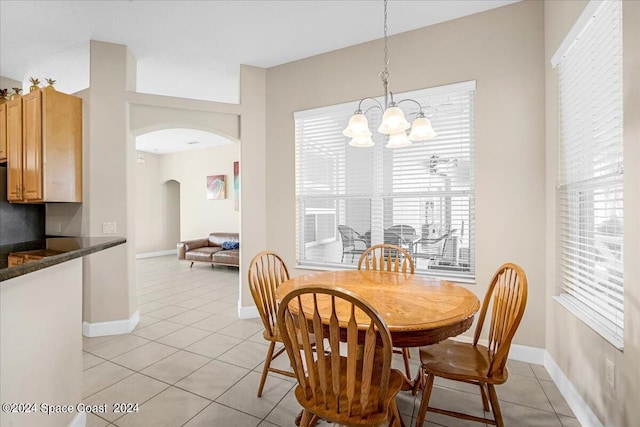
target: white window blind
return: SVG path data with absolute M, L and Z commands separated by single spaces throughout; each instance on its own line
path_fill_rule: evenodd
M 428 141 L 414 143 L 408 147 L 393 149 L 385 148 L 383 135 L 376 133 L 382 115 L 376 108 L 366 113 L 376 146 L 368 148 L 351 147 L 342 133 L 358 103 L 343 104 L 295 113 L 296 145 L 297 249 L 299 265 L 334 268 L 355 266 L 362 251 L 368 246 L 379 243 L 392 243 L 405 247 L 413 255 L 417 270 L 460 280 L 474 281 L 475 264 L 474 215 L 474 100 L 475 82 L 466 82 L 394 95 L 395 100 L 411 98 L 428 107 L 426 111 L 438 136 Z M 417 105 L 401 104 L 410 122 L 418 111 Z
M 622 132 L 623 107 L 622 88 L 622 18 L 621 1 L 592 2 L 579 21 L 581 27 L 572 29 L 570 42 L 565 42 L 566 50 L 557 61 L 560 101 L 560 133 L 557 198 L 557 231 L 559 300 L 604 337 L 618 347 L 622 347 L 624 326 L 623 317 L 624 302 L 623 289 L 623 155 Z

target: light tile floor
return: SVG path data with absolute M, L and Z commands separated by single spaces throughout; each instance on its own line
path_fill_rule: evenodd
M 84 338 L 84 379 L 82 391 L 84 402 L 92 405 L 120 403 L 138 403 L 138 412 L 88 414 L 88 427 L 118 426 L 172 427 L 183 426 L 217 426 L 228 427 L 270 426 L 291 427 L 300 409 L 293 394 L 294 379 L 273 374 L 268 377 L 262 398 L 255 397 L 268 345 L 262 338 L 262 326 L 259 320 L 239 320 L 237 314 L 238 270 L 224 267 L 215 269 L 200 263 L 189 269 L 189 263 L 179 263 L 173 256 L 136 260 L 138 308 L 141 314 L 140 323 L 131 334 L 111 337 Z M 510 360 L 510 380 L 497 389 L 506 426 L 533 426 L 573 427 L 580 425 L 543 367 Z M 434 406 L 483 414 L 478 387 L 438 379 L 431 398 Z M 414 425 L 420 400 L 406 392 L 400 392 L 397 399 L 406 426 Z M 480 424 L 428 413 L 426 426 L 476 426 Z M 274 366 L 288 370 L 286 355 L 275 360 Z M 417 370 L 418 357 L 415 352 L 410 364 Z M 402 370 L 402 363 L 398 357 L 393 364 Z

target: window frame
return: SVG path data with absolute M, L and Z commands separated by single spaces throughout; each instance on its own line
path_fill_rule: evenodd
M 559 129 L 556 196 L 556 292 L 554 299 L 616 348 L 623 350 L 624 340 L 624 179 L 622 165 L 624 160 L 622 127 L 623 122 L 622 71 L 622 5 L 618 2 L 592 1 L 588 4 L 551 60 L 552 67 L 557 68 Z M 576 102 L 577 97 L 587 94 L 592 98 L 600 94 L 610 94 L 602 89 L 600 74 L 596 91 L 586 83 L 597 72 L 602 72 L 601 64 L 615 69 L 613 84 L 620 84 L 613 90 L 609 89 L 614 97 L 594 105 L 605 106 L 611 110 L 598 110 L 608 120 L 620 120 L 610 127 L 615 130 L 602 142 L 586 129 L 580 137 L 581 145 L 565 143 L 563 114 L 574 116 L 579 109 L 581 117 L 590 117 L 592 110 L 582 111 L 588 107 L 586 102 Z M 595 218 L 600 210 L 621 211 L 620 215 L 611 215 L 616 221 L 612 232 L 600 233 Z M 602 60 L 605 56 L 590 52 L 589 60 L 577 55 L 576 50 L 595 45 L 615 59 L 608 63 Z M 612 36 L 615 40 L 615 47 L 586 44 L 589 37 L 599 37 L 598 42 Z M 586 70 L 580 79 L 563 77 L 563 67 L 568 67 L 568 73 L 574 69 Z M 607 16 L 616 27 L 606 25 L 596 18 Z M 609 159 L 617 156 L 607 151 L 617 149 L 620 153 L 616 164 Z M 620 246 L 618 251 L 609 251 L 611 244 Z M 562 101 L 568 90 L 572 90 L 569 100 Z M 570 158 L 567 162 L 571 168 L 565 166 L 563 154 Z M 608 268 L 612 263 L 619 264 L 618 269 Z M 576 133 L 569 133 L 568 139 L 575 138 Z M 571 83 L 563 87 L 563 79 Z M 566 168 L 572 176 L 567 179 Z M 621 8 L 607 10 L 607 6 Z M 583 66 L 579 61 L 589 62 Z M 591 303 L 588 294 L 593 294 Z M 571 238 L 579 239 L 577 244 Z M 583 267 L 572 272 L 568 270 Z M 616 57 L 617 48 L 621 53 Z M 616 303 L 616 297 L 622 300 Z M 595 161 L 600 156 L 600 163 Z M 598 249 L 599 245 L 606 250 Z
M 469 234 L 468 245 L 463 252 L 467 257 L 467 271 L 459 271 L 460 267 L 451 266 L 451 270 L 429 268 L 415 270 L 419 274 L 439 277 L 462 283 L 475 283 L 475 172 L 475 131 L 474 127 L 475 105 L 474 101 L 476 86 L 475 80 L 396 94 L 393 94 L 396 99 L 409 98 L 423 100 L 427 97 L 440 97 L 468 91 L 469 103 L 469 119 L 470 127 L 468 135 L 470 174 L 468 181 L 469 191 L 464 196 L 468 199 L 466 203 L 469 220 L 465 231 Z M 296 168 L 295 177 L 296 199 L 296 268 L 305 269 L 345 269 L 356 268 L 355 265 L 303 259 L 302 247 L 308 248 L 310 243 L 305 241 L 301 224 L 303 220 L 301 211 L 311 196 L 302 194 L 300 181 L 304 182 L 307 177 L 303 177 L 300 162 L 302 138 L 299 133 L 299 121 L 318 119 L 322 120 L 324 114 L 327 118 L 344 112 L 343 128 L 357 107 L 358 102 L 350 102 L 293 113 L 296 126 L 295 154 Z M 393 156 L 393 152 L 404 149 L 385 149 L 382 137 L 376 133 L 370 122 L 376 144 L 374 147 L 356 149 L 375 151 L 373 169 L 375 170 L 385 156 Z M 401 193 L 390 192 L 381 187 L 361 196 L 370 197 L 370 203 L 376 200 L 382 204 L 403 197 Z M 443 197 L 447 195 L 441 191 L 422 194 L 421 197 Z M 340 221 L 340 207 L 336 207 L 336 226 Z M 373 223 L 374 219 L 370 218 L 370 231 L 378 229 Z M 347 146 L 349 139 L 340 135 L 343 145 Z M 357 195 L 349 194 L 343 198 L 358 199 Z M 383 172 L 379 172 L 380 177 L 371 180 L 382 180 Z M 434 120 L 434 127 L 438 130 L 438 123 Z M 432 140 L 418 143 L 427 145 Z M 449 196 L 450 200 L 461 195 Z M 342 196 L 335 196 L 334 200 L 339 200 Z M 383 97 L 378 97 L 379 101 L 383 102 Z M 336 240 L 340 239 L 336 233 Z M 348 159 L 343 161 L 348 164 Z M 375 215 L 370 213 L 371 218 Z

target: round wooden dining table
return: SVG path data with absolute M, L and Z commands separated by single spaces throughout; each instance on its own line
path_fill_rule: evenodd
M 395 347 L 415 347 L 434 344 L 450 337 L 454 337 L 469 329 L 480 306 L 479 300 L 471 291 L 447 281 L 415 274 L 358 270 L 316 272 L 292 278 L 282 283 L 276 291 L 279 301 L 288 293 L 296 289 L 307 286 L 324 285 L 353 292 L 366 301 L 379 313 L 386 323 Z M 323 322 L 329 322 L 330 312 L 328 308 L 324 311 L 319 307 Z M 344 312 L 344 318 L 348 320 L 348 314 Z M 308 312 L 312 314 L 313 310 L 310 306 Z M 342 319 L 341 313 L 337 313 L 338 318 Z

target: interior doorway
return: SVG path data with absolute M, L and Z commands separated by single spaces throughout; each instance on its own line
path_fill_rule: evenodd
M 180 203 L 180 182 L 174 180 L 170 180 L 165 183 L 163 188 L 165 195 L 164 199 L 165 203 L 164 212 L 165 222 L 164 229 L 166 232 L 168 241 L 177 242 L 181 240 Z

